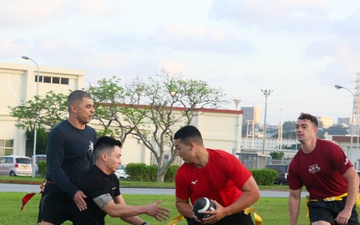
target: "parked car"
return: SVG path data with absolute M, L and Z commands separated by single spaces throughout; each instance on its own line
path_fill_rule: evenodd
M 19 176 L 31 176 L 32 174 L 32 168 L 31 161 L 30 157 L 25 156 L 7 155 L 8 156 L 4 156 L 0 157 L 0 175 Z
M 46 154 L 36 154 L 35 157 L 36 158 L 35 163 L 35 175 L 40 175 L 39 169 L 38 167 L 38 163 L 44 161 L 46 161 Z M 32 156 L 31 159 L 31 164 L 34 158 L 34 156 Z
M 274 184 L 276 184 L 283 185 L 288 183 L 287 180 L 288 169 L 288 165 L 286 164 L 269 164 L 271 165 L 266 165 L 266 168 L 270 169 L 274 169 L 278 174 L 278 178 L 275 179 Z
M 123 179 L 127 179 L 131 176 L 126 173 L 126 169 L 124 165 L 120 165 L 117 170 L 117 171 L 114 172 L 115 174 L 118 178 L 118 179 L 123 178 Z

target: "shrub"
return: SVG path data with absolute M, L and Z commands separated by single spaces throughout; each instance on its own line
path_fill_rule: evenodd
M 130 175 L 130 179 L 133 181 L 145 181 L 156 182 L 158 169 L 156 165 L 147 165 L 143 163 L 128 163 L 126 167 L 126 172 Z M 174 180 L 175 175 L 179 167 L 179 166 L 175 165 L 171 165 L 165 174 L 164 178 L 164 182 L 173 182 Z
M 277 172 L 275 170 L 271 169 L 267 169 L 263 168 L 265 169 L 251 169 L 250 171 L 252 174 L 258 185 L 273 185 L 275 180 L 278 176 Z
M 42 161 L 38 163 L 38 168 L 41 175 L 41 177 L 45 177 L 47 170 L 47 168 L 46 161 Z
M 146 175 L 147 171 L 146 164 L 142 163 L 128 163 L 126 167 L 126 172 L 130 175 L 130 179 L 136 181 L 146 181 L 146 177 L 143 177 Z
M 179 167 L 178 165 L 171 165 L 167 171 L 164 177 L 164 182 L 174 182 L 175 176 L 176 173 Z

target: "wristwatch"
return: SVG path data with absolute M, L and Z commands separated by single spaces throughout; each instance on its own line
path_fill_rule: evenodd
M 140 225 L 150 225 L 146 222 L 144 222 Z

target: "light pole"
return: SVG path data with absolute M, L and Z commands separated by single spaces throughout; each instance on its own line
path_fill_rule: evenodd
M 354 128 L 354 112 L 355 100 L 355 96 L 353 92 L 347 88 L 344 87 L 340 85 L 335 85 L 335 88 L 338 89 L 344 89 L 351 93 L 353 96 L 353 100 L 352 113 L 352 117 L 350 125 L 351 130 L 350 131 L 351 135 L 350 146 L 349 157 L 351 161 L 351 155 L 352 155 L 351 153 L 353 148 L 353 144 Z M 356 153 L 357 155 L 357 152 Z
M 264 117 L 263 134 L 263 139 L 262 154 L 266 153 L 265 152 L 265 147 L 266 131 L 266 125 L 267 109 L 267 97 L 271 94 L 272 90 L 261 90 L 263 93 L 265 97 L 265 108 Z
M 37 123 L 38 113 L 36 110 L 36 114 L 34 126 L 34 135 L 33 148 L 33 152 L 32 169 L 32 176 L 34 179 L 35 175 L 35 170 L 36 156 L 36 152 L 37 134 Z M 27 56 L 22 56 L 21 58 L 25 60 L 29 60 L 35 63 L 35 64 L 37 68 L 37 74 L 36 81 L 37 85 L 36 86 L 36 93 L 35 104 L 37 104 L 38 92 L 39 78 L 40 80 L 39 71 L 39 67 L 37 63 L 31 58 Z
M 232 100 L 234 101 L 236 108 L 237 111 L 238 109 L 238 107 L 241 101 L 240 99 L 236 99 Z

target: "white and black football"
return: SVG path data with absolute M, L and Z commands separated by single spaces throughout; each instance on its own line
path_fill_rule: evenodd
M 201 197 L 203 198 L 198 198 L 195 202 L 193 206 L 193 210 L 195 215 L 196 215 L 199 220 L 203 220 L 201 219 L 206 218 L 212 215 L 208 214 L 203 214 L 203 212 L 208 211 L 214 211 L 216 208 L 215 203 L 213 202 L 209 199 L 205 197 Z

